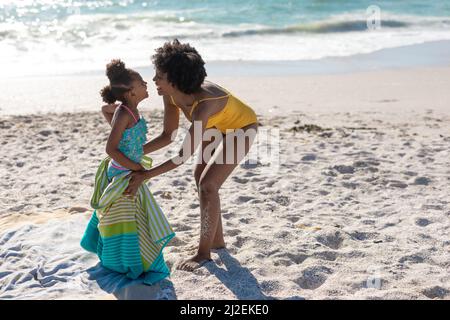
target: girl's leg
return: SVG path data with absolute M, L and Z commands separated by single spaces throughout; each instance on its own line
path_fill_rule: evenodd
M 245 141 L 242 146 L 238 141 L 244 138 L 245 136 L 241 134 L 237 136 L 228 133 L 223 140 L 223 149 L 217 151 L 217 156 L 215 156 L 215 160 L 201 177 L 199 183 L 200 206 L 201 212 L 201 228 L 199 248 L 197 254 L 180 264 L 178 268 L 182 270 L 191 271 L 201 266 L 206 261 L 210 260 L 210 251 L 217 232 L 222 230 L 218 230 L 220 218 L 220 206 L 219 189 L 234 169 L 245 156 L 248 152 L 253 142 L 256 135 L 257 125 L 253 124 L 243 128 L 246 135 Z M 229 152 L 233 152 L 234 156 L 230 155 Z

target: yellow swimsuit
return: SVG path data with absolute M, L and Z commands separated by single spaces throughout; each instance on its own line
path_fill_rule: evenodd
M 222 88 L 223 90 L 227 92 L 227 95 L 219 97 L 207 98 L 196 101 L 194 103 L 189 114 L 190 118 L 188 120 L 192 122 L 192 114 L 199 103 L 208 100 L 214 100 L 228 97 L 227 103 L 221 111 L 209 117 L 206 128 L 215 127 L 223 133 L 225 134 L 228 129 L 238 129 L 257 122 L 257 118 L 255 112 L 247 105 L 233 95 L 228 91 Z M 172 96 L 170 96 L 173 105 L 181 109 L 175 102 Z

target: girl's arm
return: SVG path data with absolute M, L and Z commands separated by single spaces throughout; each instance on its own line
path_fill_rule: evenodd
M 106 152 L 108 155 L 122 166 L 131 170 L 136 171 L 145 170 L 140 164 L 134 162 L 125 156 L 118 148 L 123 133 L 127 126 L 129 120 L 129 116 L 126 111 L 121 108 L 119 108 L 114 116 L 115 118 L 112 124 L 112 129 L 107 142 L 106 148 Z
M 179 124 L 179 112 L 178 108 L 170 103 L 168 95 L 163 97 L 164 105 L 164 127 L 163 131 L 159 136 L 152 140 L 147 143 L 143 146 L 144 154 L 150 153 L 160 149 L 168 145 L 173 142 L 174 137 L 171 136 L 177 131 Z
M 193 122 L 183 141 L 182 147 L 177 156 L 174 157 L 151 169 L 130 174 L 131 179 L 127 188 L 124 193 L 134 195 L 143 181 L 157 176 L 167 172 L 176 168 L 185 162 L 194 154 L 197 147 L 201 144 L 203 135 L 206 129 L 206 126 L 211 112 L 207 110 L 209 108 L 197 108 L 192 115 Z
M 102 113 L 108 123 L 112 126 L 112 121 L 116 108 L 120 105 L 118 104 L 110 104 L 102 106 Z

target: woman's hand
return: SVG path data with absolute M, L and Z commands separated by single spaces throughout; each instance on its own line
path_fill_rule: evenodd
M 105 105 L 101 108 L 103 115 L 108 123 L 111 125 L 112 121 L 115 111 L 120 104 L 107 104 L 109 105 Z
M 133 171 L 145 171 L 145 168 L 139 163 L 137 163 L 135 167 L 131 168 Z
M 134 197 L 144 180 L 149 179 L 146 175 L 146 171 L 136 171 L 131 173 L 126 177 L 130 177 L 129 183 L 128 186 L 124 192 L 124 195 Z
M 114 113 L 116 109 L 119 105 L 120 104 L 112 103 L 114 104 L 110 104 L 104 105 L 102 107 L 102 112 L 111 114 L 115 114 Z

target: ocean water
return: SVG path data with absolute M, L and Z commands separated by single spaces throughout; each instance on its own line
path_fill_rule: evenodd
M 198 49 L 206 61 L 258 61 L 313 60 L 328 57 L 340 57 L 372 52 L 382 49 L 439 40 L 450 40 L 450 0 L 432 1 L 407 0 L 403 1 L 335 0 L 252 0 L 193 0 L 189 1 L 102 0 L 71 1 L 53 0 L 0 0 L 0 71 L 0 78 L 27 75 L 65 74 L 101 70 L 110 59 L 117 57 L 124 59 L 131 66 L 148 66 L 155 48 L 174 38 L 190 43 Z

